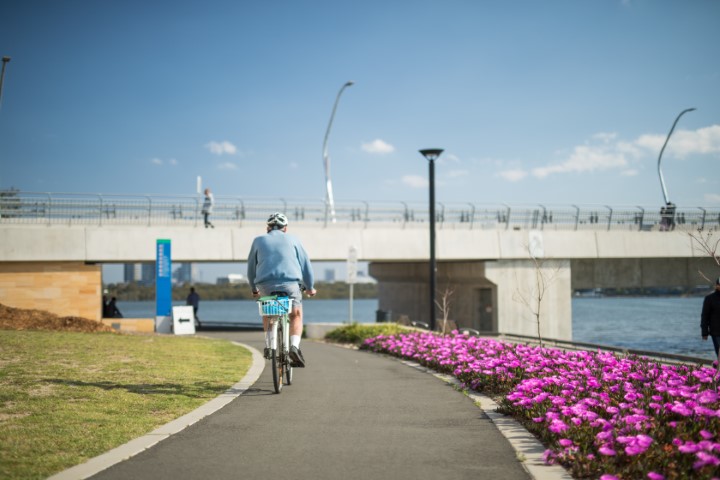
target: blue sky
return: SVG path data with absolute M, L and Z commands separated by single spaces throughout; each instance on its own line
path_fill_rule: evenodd
M 427 164 L 417 150 L 432 146 L 446 149 L 436 165 L 437 199 L 442 202 L 659 205 L 663 199 L 657 172 L 658 152 L 676 116 L 687 107 L 698 108 L 682 118 L 661 161 L 670 199 L 680 206 L 720 205 L 720 55 L 720 2 L 691 0 L 447 1 L 270 1 L 4 0 L 0 7 L 0 54 L 13 58 L 7 65 L 0 116 L 0 188 L 14 187 L 26 191 L 194 194 L 197 176 L 218 195 L 324 198 L 322 143 L 336 95 L 346 80 L 357 82 L 342 94 L 330 136 L 331 174 L 336 200 L 427 201 Z
M 13 187 L 24 191 L 125 193 L 195 194 L 197 176 L 218 196 L 323 198 L 326 193 L 321 149 L 336 95 L 347 80 L 356 82 L 342 93 L 328 142 L 335 200 L 427 201 L 427 163 L 417 151 L 432 146 L 446 149 L 436 165 L 436 197 L 439 202 L 644 205 L 657 207 L 664 201 L 657 171 L 658 153 L 677 115 L 686 108 L 698 109 L 683 116 L 663 156 L 662 167 L 670 199 L 679 206 L 716 206 L 720 204 L 720 27 L 720 2 L 711 0 L 595 0 L 501 1 L 465 0 L 264 1 L 4 0 L 0 5 L 0 55 L 8 56 L 0 112 L 0 189 Z

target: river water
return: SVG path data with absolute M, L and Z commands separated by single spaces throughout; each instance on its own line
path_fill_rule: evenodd
M 704 297 L 577 297 L 572 299 L 573 325 L 573 340 L 577 341 L 625 348 L 688 355 L 705 358 L 713 358 L 712 341 L 702 341 L 700 335 L 700 313 Z M 214 325 L 261 325 L 256 302 L 249 300 L 231 301 L 201 301 L 198 315 L 201 321 L 212 321 Z M 321 322 L 338 323 L 347 322 L 349 317 L 349 303 L 348 299 L 334 300 L 303 299 L 306 323 Z M 353 320 L 360 323 L 375 323 L 378 304 L 376 299 L 355 299 L 353 303 Z M 121 302 L 118 306 L 125 317 L 154 318 L 155 303 L 151 301 L 141 302 Z M 175 302 L 177 306 L 184 302 Z

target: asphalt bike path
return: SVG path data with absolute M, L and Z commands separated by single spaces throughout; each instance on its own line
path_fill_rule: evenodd
M 295 368 L 292 386 L 285 385 L 280 395 L 274 393 L 269 361 L 255 382 L 221 408 L 146 449 L 89 477 L 96 480 L 286 478 L 294 480 L 327 479 L 474 479 L 502 479 L 513 480 L 570 478 L 558 467 L 543 467 L 538 460 L 542 450 L 511 419 L 503 430 L 503 417 L 487 408 L 485 400 L 462 394 L 451 384 L 416 366 L 385 356 L 313 341 L 303 341 L 301 346 L 307 365 L 306 369 Z M 213 331 L 199 334 L 232 340 L 262 351 L 264 344 L 262 331 Z M 529 451 L 536 457 L 532 462 L 524 457 Z M 477 406 L 476 401 L 482 402 L 484 409 Z

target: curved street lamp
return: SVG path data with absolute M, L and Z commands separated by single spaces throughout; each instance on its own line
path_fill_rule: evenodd
M 435 299 L 436 291 L 436 273 L 435 242 L 435 223 L 436 219 L 435 210 L 435 185 L 434 162 L 442 153 L 444 149 L 424 149 L 419 152 L 428 160 L 429 166 L 429 191 L 430 243 L 430 268 L 429 272 L 430 306 L 430 316 L 429 327 L 431 331 L 434 331 L 436 326 L 436 303 Z
M 11 59 L 11 57 L 7 56 L 3 56 L 2 59 L 2 69 L 0 75 L 0 107 L 2 103 L 2 90 L 5 73 L 6 65 Z
M 688 108 L 690 109 L 683 110 L 676 118 L 671 128 L 661 149 L 658 159 L 658 172 L 665 203 L 666 206 L 669 202 L 668 195 L 663 176 L 661 169 L 661 160 L 663 152 L 681 116 L 689 112 L 696 110 L 695 108 Z
M 332 124 L 341 95 L 346 88 L 353 85 L 354 81 L 348 81 L 342 86 L 337 95 L 333 108 L 325 136 L 323 146 L 323 157 L 326 185 L 326 203 L 325 222 L 327 225 L 328 213 L 330 214 L 332 223 L 336 222 L 335 214 L 334 203 L 330 173 L 330 162 L 327 144 Z

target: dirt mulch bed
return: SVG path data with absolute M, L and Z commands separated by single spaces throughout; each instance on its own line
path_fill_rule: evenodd
M 73 316 L 60 317 L 57 315 L 46 311 L 31 309 L 22 309 L 10 307 L 0 304 L 0 329 L 11 330 L 41 330 L 60 331 L 83 332 L 112 332 L 117 333 L 116 330 L 97 321 L 85 318 Z

